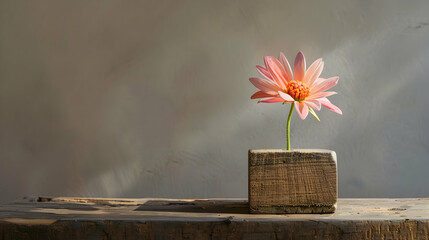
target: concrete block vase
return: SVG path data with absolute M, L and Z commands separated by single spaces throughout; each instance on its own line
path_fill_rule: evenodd
M 249 150 L 248 155 L 248 192 L 250 212 L 255 213 L 280 214 L 299 213 L 332 213 L 336 210 L 337 196 L 337 164 L 336 153 L 330 150 L 308 149 L 295 150 L 271 149 L 264 149 L 262 150 Z

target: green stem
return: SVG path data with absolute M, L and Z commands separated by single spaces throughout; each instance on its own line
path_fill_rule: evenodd
M 288 118 L 287 123 L 287 150 L 290 150 L 290 126 L 291 118 L 293 111 L 295 103 L 293 102 L 292 102 Z

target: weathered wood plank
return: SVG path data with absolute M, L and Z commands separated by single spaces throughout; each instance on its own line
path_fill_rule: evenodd
M 249 190 L 248 194 L 250 209 L 251 213 L 331 213 L 335 211 L 337 199 L 337 179 L 336 156 L 335 152 L 330 150 L 312 150 L 308 149 L 302 150 L 265 149 L 261 150 L 249 150 Z
M 196 200 L 174 199 L 98 199 L 76 198 L 42 198 L 43 202 L 38 202 L 36 198 L 0 206 L 0 239 L 164 239 L 328 239 L 429 239 L 429 199 L 338 199 L 338 208 L 335 214 L 294 214 L 288 215 L 246 214 L 247 199 L 204 199 Z

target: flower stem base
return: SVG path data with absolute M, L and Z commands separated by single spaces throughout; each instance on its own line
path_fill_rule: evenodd
M 287 150 L 290 150 L 290 126 L 291 118 L 292 116 L 295 103 L 293 102 L 290 109 L 288 118 L 287 123 L 286 135 L 287 139 Z

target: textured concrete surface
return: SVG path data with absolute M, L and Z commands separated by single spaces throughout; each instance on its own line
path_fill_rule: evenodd
M 325 63 L 324 77 L 340 76 L 339 84 L 334 88 L 339 94 L 329 98 L 344 111 L 343 117 L 324 109 L 319 113 L 320 123 L 310 117 L 302 122 L 295 113 L 292 122 L 292 147 L 333 149 L 338 153 L 339 197 L 423 197 L 429 195 L 428 155 L 429 151 L 429 20 L 429 3 L 425 1 L 269 1 L 144 1 L 124 3 L 120 1 L 61 2 L 57 1 L 0 1 L 0 202 L 9 202 L 21 196 L 46 194 L 67 196 L 204 198 L 209 197 L 247 197 L 247 151 L 251 148 L 282 148 L 285 144 L 285 129 L 288 107 L 277 104 L 257 104 L 249 99 L 255 88 L 248 82 L 249 77 L 258 76 L 255 65 L 262 64 L 264 55 L 276 55 L 282 50 L 290 60 L 301 49 L 309 62 L 323 56 Z

